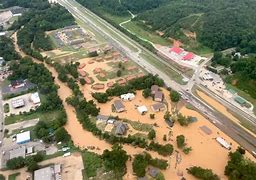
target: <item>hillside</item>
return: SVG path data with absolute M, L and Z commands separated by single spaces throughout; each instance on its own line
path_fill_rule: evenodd
M 215 50 L 221 50 L 233 47 L 239 47 L 243 53 L 256 53 L 256 18 L 255 14 L 256 4 L 256 0 L 214 0 L 192 0 L 188 1 L 182 0 L 106 0 L 96 0 L 92 1 L 88 0 L 77 0 L 81 3 L 98 14 L 105 12 L 115 15 L 122 16 L 127 16 L 128 14 L 127 9 L 138 15 L 134 20 L 147 27 L 149 30 L 154 31 L 158 30 L 163 32 L 165 37 L 170 37 L 179 39 L 185 43 L 187 43 L 194 38 L 202 44 Z M 193 33 L 193 37 L 189 36 Z

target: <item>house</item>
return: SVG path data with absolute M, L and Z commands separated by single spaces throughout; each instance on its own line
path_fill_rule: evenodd
M 125 111 L 125 107 L 121 101 L 122 100 L 115 100 L 113 106 L 114 104 L 114 107 L 117 113 L 118 112 L 119 113 Z
M 163 111 L 165 109 L 165 105 L 162 103 L 157 103 L 151 106 L 151 107 L 154 112 Z
M 20 98 L 18 99 L 12 100 L 11 102 L 12 106 L 14 109 L 19 108 L 25 106 L 25 102 L 24 99 Z
M 136 109 L 140 112 L 139 113 L 143 115 L 147 112 L 148 112 L 148 110 L 146 106 L 144 105 L 142 106 L 140 106 Z
M 158 90 L 159 92 L 159 86 L 155 85 L 152 85 L 151 88 L 151 94 L 155 94 Z
M 160 171 L 159 170 L 159 169 L 153 167 L 149 167 L 148 169 L 148 173 L 151 177 L 156 178 Z
M 134 99 L 135 97 L 136 96 L 132 93 L 129 93 L 121 95 L 121 99 L 124 101 L 130 101 Z
M 107 122 L 107 124 L 113 124 L 117 121 L 114 119 L 108 119 Z
M 161 102 L 163 101 L 163 93 L 161 91 L 157 91 L 156 93 L 155 91 L 154 97 L 154 101 Z
M 30 131 L 25 131 L 25 132 L 17 134 L 16 137 L 16 143 L 18 144 L 22 144 L 26 143 L 30 141 Z
M 122 122 L 121 122 L 117 124 L 115 132 L 116 135 L 125 135 L 128 129 L 128 125 Z
M 36 170 L 35 172 L 34 170 L 34 180 L 61 180 L 61 166 L 60 164 L 56 164 L 51 166 L 50 166 Z
M 37 92 L 33 93 L 32 92 L 30 99 L 31 97 L 31 101 L 35 104 L 39 104 L 40 102 L 40 100 L 39 93 Z
M 21 7 L 16 7 L 18 6 L 14 7 L 10 10 L 12 14 L 12 16 L 15 16 L 13 17 L 17 16 L 21 16 L 24 11 L 25 11 L 25 9 Z
M 97 121 L 107 121 L 109 118 L 109 116 L 101 115 L 99 114 L 96 118 Z

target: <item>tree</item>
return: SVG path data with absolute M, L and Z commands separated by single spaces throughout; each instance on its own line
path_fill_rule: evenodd
M 22 157 L 19 157 L 15 158 L 8 160 L 6 164 L 7 168 L 12 170 L 21 168 L 25 166 L 25 159 Z
M 116 77 L 121 77 L 122 73 L 121 69 L 120 71 L 119 69 L 116 74 L 118 76 Z
M 25 160 L 25 163 L 27 167 L 29 172 L 32 172 L 36 170 L 36 168 L 37 170 L 39 166 L 38 165 L 34 158 L 30 156 L 31 157 L 27 157 Z
M 59 142 L 66 142 L 70 141 L 71 138 L 67 131 L 66 131 L 64 127 L 60 127 L 60 128 L 56 130 L 55 135 L 56 141 Z
M 164 116 L 165 121 L 166 120 L 170 120 L 171 116 L 170 112 L 168 111 L 167 110 Z
M 155 114 L 150 114 L 150 119 L 155 119 Z
M 104 161 L 105 168 L 108 170 L 112 170 L 117 174 L 121 174 L 122 176 L 125 172 L 126 168 L 126 163 L 128 159 L 128 155 L 127 155 L 126 151 L 123 150 L 121 145 L 115 144 L 113 146 L 111 151 L 107 150 L 104 150 L 102 157 Z
M 5 180 L 5 176 L 1 174 L 0 175 L 0 180 Z
M 145 158 L 143 154 L 138 154 L 137 156 L 136 154 L 132 164 L 133 171 L 136 175 L 136 176 L 140 177 L 144 177 L 146 173 L 146 170 L 145 170 L 148 164 L 148 160 Z
M 183 151 L 185 154 L 189 154 L 190 152 L 191 150 L 192 152 L 192 148 L 190 147 L 185 147 L 183 150 Z
M 109 97 L 107 93 L 94 93 L 92 94 L 93 98 L 95 98 L 96 99 L 98 103 L 106 103 L 109 99 Z
M 188 173 L 194 176 L 199 179 L 206 180 L 219 180 L 220 178 L 209 169 L 205 169 L 197 166 L 193 166 L 194 167 L 190 167 L 188 170 L 187 168 Z
M 153 129 L 149 131 L 148 136 L 149 139 L 152 140 L 156 137 L 156 133 L 154 129 Z
M 83 85 L 87 84 L 86 83 L 86 82 L 82 77 L 80 80 L 80 84 Z
M 144 98 L 148 98 L 151 94 L 151 90 L 148 88 L 147 88 L 143 90 L 142 94 Z
M 178 148 L 183 148 L 185 145 L 185 136 L 183 135 L 178 135 L 176 138 L 176 140 Z
M 166 133 L 163 137 L 163 141 L 167 141 L 167 138 Z
M 176 91 L 172 90 L 170 93 L 170 97 L 172 102 L 177 103 L 180 99 L 180 94 Z
M 193 120 L 191 116 L 186 117 L 181 114 L 178 114 L 178 115 L 177 119 L 180 125 L 183 126 L 188 126 L 191 122 L 192 124 Z

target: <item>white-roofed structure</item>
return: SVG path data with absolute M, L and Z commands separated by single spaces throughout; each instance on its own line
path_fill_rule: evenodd
M 221 146 L 229 150 L 231 149 L 231 146 L 227 141 L 220 137 L 217 137 L 216 140 Z
M 130 101 L 134 99 L 135 97 L 136 96 L 132 93 L 129 93 L 121 95 L 121 99 L 124 101 Z
M 25 106 L 25 102 L 24 99 L 20 98 L 18 99 L 12 100 L 11 103 L 13 108 L 19 108 Z
M 17 134 L 16 137 L 16 143 L 18 144 L 22 144 L 30 141 L 30 131 L 25 131 L 25 132 Z
M 144 105 L 142 106 L 140 106 L 136 109 L 140 112 L 139 113 L 143 115 L 144 114 L 148 111 L 147 107 Z
M 39 104 L 40 102 L 40 100 L 39 93 L 37 92 L 33 93 L 32 92 L 30 99 L 31 97 L 31 101 L 35 104 Z

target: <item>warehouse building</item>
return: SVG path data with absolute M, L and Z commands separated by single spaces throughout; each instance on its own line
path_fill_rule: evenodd
M 26 143 L 30 141 L 30 131 L 25 131 L 25 132 L 17 134 L 16 137 L 16 143 L 18 144 L 22 144 Z

